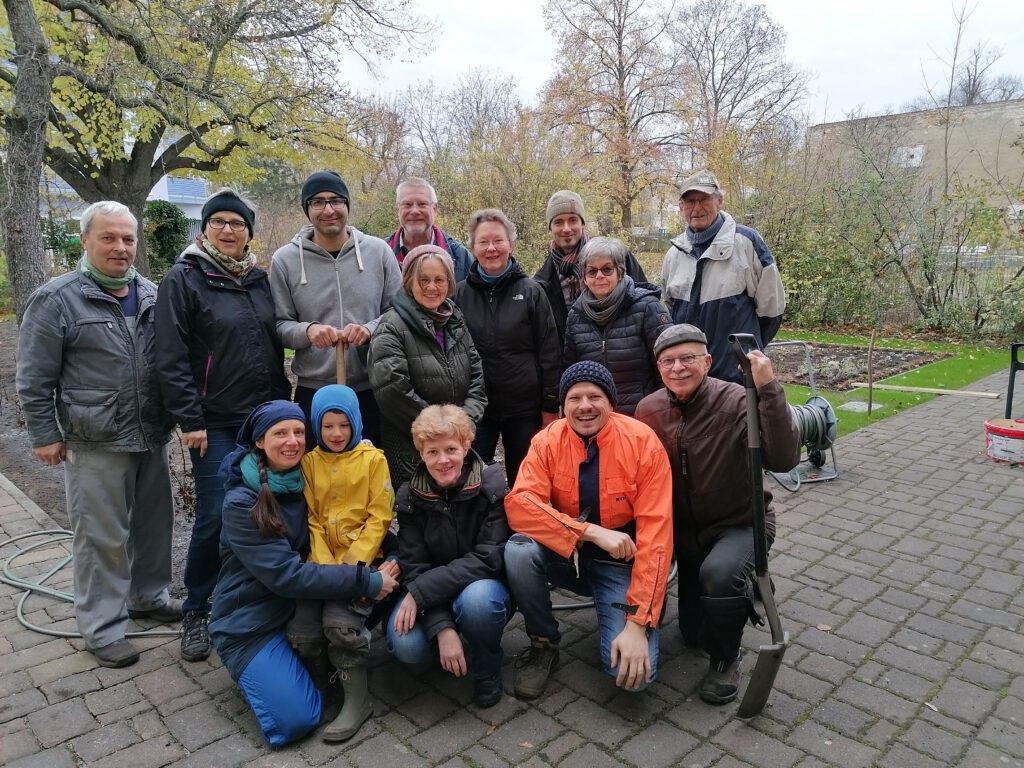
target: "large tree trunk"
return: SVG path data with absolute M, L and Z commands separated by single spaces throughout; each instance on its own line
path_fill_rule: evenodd
M 47 46 L 31 0 L 3 0 L 11 35 L 15 44 L 14 62 L 17 66 L 17 78 L 14 88 L 14 102 L 7 125 L 7 155 L 0 162 L 0 177 L 7 180 L 0 191 L 0 217 L 6 249 L 8 275 L 13 291 L 17 319 L 19 324 L 30 295 L 47 279 L 47 268 L 42 242 L 39 208 L 39 190 L 46 136 L 47 114 L 50 102 L 52 81 Z

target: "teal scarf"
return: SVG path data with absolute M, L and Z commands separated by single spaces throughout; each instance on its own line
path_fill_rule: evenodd
M 267 481 L 271 491 L 274 495 L 294 493 L 300 493 L 304 487 L 304 480 L 299 465 L 283 474 L 273 471 L 268 468 L 266 472 Z M 258 462 L 255 454 L 250 452 L 242 460 L 240 466 L 243 479 L 246 486 L 258 493 L 261 486 Z
M 79 263 L 79 271 L 92 280 L 98 285 L 105 290 L 110 291 L 118 290 L 123 288 L 136 278 L 137 272 L 134 266 L 130 266 L 124 277 L 118 278 L 109 276 L 101 272 L 92 265 L 90 261 L 87 253 L 84 253 Z

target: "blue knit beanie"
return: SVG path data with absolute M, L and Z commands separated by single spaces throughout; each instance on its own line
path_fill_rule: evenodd
M 335 452 L 321 440 L 321 425 L 324 415 L 330 411 L 340 411 L 346 415 L 352 430 L 352 435 L 348 444 L 341 452 L 346 452 L 357 446 L 362 439 L 362 422 L 357 395 L 351 388 L 341 385 L 328 385 L 317 390 L 312 400 L 311 409 L 312 430 L 318 445 L 324 451 Z
M 593 361 L 580 361 L 570 366 L 562 375 L 559 387 L 559 403 L 563 406 L 568 391 L 573 385 L 583 382 L 588 382 L 597 385 L 606 393 L 613 407 L 617 404 L 617 393 L 614 381 L 609 370 L 601 364 Z

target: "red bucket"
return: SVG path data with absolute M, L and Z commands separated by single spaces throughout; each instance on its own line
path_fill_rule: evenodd
M 986 453 L 989 458 L 998 461 L 1024 465 L 1024 420 L 998 419 L 990 419 L 985 423 L 986 433 Z

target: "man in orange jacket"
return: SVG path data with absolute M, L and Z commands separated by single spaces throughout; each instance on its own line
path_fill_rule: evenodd
M 599 624 L 602 662 L 621 688 L 638 691 L 657 676 L 658 628 L 672 556 L 671 474 L 667 454 L 652 429 L 633 419 L 613 412 L 617 393 L 609 370 L 594 361 L 582 361 L 568 368 L 561 378 L 559 395 L 564 415 L 534 437 L 515 484 L 505 501 L 509 524 L 515 532 L 505 547 L 506 576 L 531 638 L 531 647 L 519 660 L 515 673 L 515 695 L 526 700 L 540 695 L 557 660 L 560 635 L 552 610 L 548 583 L 594 598 Z

